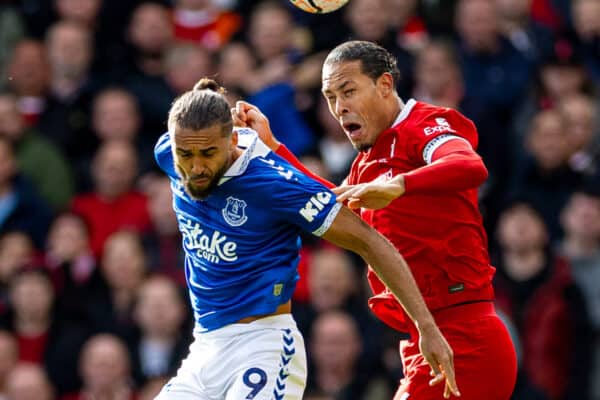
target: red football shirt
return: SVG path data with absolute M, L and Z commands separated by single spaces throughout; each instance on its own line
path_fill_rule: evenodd
M 411 193 L 411 179 L 406 176 L 406 193 L 381 210 L 360 209 L 360 215 L 364 220 L 389 239 L 406 259 L 429 308 L 433 311 L 456 304 L 474 301 L 493 299 L 492 279 L 495 269 L 490 265 L 487 250 L 487 240 L 478 206 L 477 188 L 455 191 L 424 192 L 418 191 Z M 347 182 L 353 184 L 369 182 L 375 179 L 388 179 L 399 174 L 407 173 L 430 163 L 434 152 L 441 145 L 451 140 L 467 140 L 474 150 L 478 141 L 476 128 L 470 120 L 453 110 L 409 100 L 392 127 L 381 134 L 372 148 L 358 155 L 352 166 Z M 368 277 L 374 296 L 369 300 L 369 304 L 375 314 L 389 325 L 399 330 L 406 331 L 409 320 L 398 302 L 369 267 Z

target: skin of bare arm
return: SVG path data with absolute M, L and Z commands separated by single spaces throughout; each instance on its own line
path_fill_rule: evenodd
M 456 396 L 461 396 L 456 384 L 453 363 L 453 352 L 437 326 L 422 297 L 417 285 L 407 264 L 403 258 L 389 241 L 363 221 L 353 212 L 343 206 L 331 226 L 322 237 L 332 243 L 338 246 L 354 252 L 361 256 L 377 274 L 382 281 L 396 297 L 414 323 L 419 333 L 419 344 L 421 352 L 431 367 L 433 378 L 429 384 L 433 385 L 445 381 L 445 397 L 451 392 Z

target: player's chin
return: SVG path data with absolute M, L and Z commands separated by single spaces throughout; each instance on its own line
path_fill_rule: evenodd
M 372 143 L 370 143 L 366 141 L 351 140 L 351 142 L 354 148 L 358 151 L 365 151 L 369 150 L 372 146 Z
M 194 183 L 187 183 L 185 187 L 188 194 L 193 198 L 199 200 L 205 199 L 209 194 L 210 192 L 210 183 L 206 185 L 201 185 L 201 186 L 193 184 Z

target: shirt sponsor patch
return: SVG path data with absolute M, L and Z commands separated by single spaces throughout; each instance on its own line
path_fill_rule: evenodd
M 325 208 L 325 205 L 329 204 L 333 196 L 330 192 L 321 192 L 314 195 L 307 201 L 305 205 L 299 212 L 308 222 L 312 222 L 319 212 Z
M 427 127 L 423 129 L 425 135 L 429 136 L 436 133 L 447 132 L 455 132 L 455 131 L 450 125 L 448 121 L 444 118 L 438 117 L 439 118 L 435 118 L 436 125 L 432 127 Z

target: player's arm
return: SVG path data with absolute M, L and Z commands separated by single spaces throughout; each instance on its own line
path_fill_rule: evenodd
M 304 166 L 290 150 L 285 145 L 278 141 L 270 129 L 270 125 L 267 117 L 255 106 L 249 103 L 242 101 L 237 101 L 235 107 L 231 109 L 232 118 L 235 126 L 242 127 L 247 127 L 251 128 L 257 132 L 261 140 L 274 152 L 278 155 L 283 158 L 300 171 L 311 178 L 319 182 L 330 189 L 336 185 L 317 175 Z
M 430 384 L 436 384 L 444 380 L 446 385 L 444 397 L 448 397 L 451 391 L 456 397 L 460 395 L 456 384 L 453 363 L 453 352 L 438 328 L 426 305 L 406 262 L 391 243 L 346 207 L 342 207 L 329 228 L 321 237 L 336 245 L 352 251 L 358 254 L 366 261 L 395 296 L 412 320 L 419 332 L 421 352 L 430 365 L 435 376 Z
M 350 208 L 360 208 L 360 207 L 377 209 L 385 207 L 392 201 L 406 193 L 417 194 L 433 194 L 442 192 L 459 191 L 479 187 L 487 178 L 488 172 L 480 156 L 474 151 L 469 142 L 457 136 L 450 135 L 449 139 L 438 146 L 432 148 L 430 152 L 424 151 L 424 159 L 426 165 L 404 174 L 400 174 L 387 181 L 377 181 L 356 185 L 344 185 L 333 190 L 338 196 L 338 201 L 342 202 L 347 200 Z

